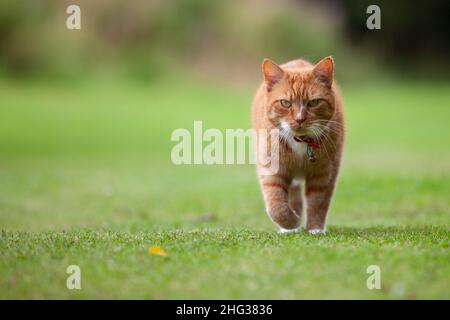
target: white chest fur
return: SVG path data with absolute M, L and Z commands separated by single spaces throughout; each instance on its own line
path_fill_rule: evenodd
M 290 133 L 290 129 L 288 124 L 282 121 L 281 126 L 281 133 L 282 139 L 286 140 L 289 146 L 293 151 L 294 153 L 300 157 L 302 157 L 306 156 L 307 152 L 307 147 L 306 143 L 300 143 L 294 140 L 293 136 Z

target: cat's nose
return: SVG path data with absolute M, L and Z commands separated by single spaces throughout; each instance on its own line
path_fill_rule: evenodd
M 295 120 L 300 126 L 304 123 L 302 122 L 305 122 L 306 118 L 303 114 L 299 113 L 295 118 Z

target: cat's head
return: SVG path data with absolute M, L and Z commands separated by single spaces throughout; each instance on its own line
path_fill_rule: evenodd
M 268 119 L 277 127 L 294 137 L 311 136 L 317 136 L 334 114 L 335 106 L 335 97 L 332 89 L 333 83 L 333 77 L 334 63 L 332 57 L 328 57 L 323 59 L 313 67 L 306 64 L 299 67 L 281 67 L 266 58 L 263 63 L 263 71 L 265 82 L 267 113 Z

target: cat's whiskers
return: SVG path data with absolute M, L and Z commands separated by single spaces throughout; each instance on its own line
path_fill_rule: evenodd
M 332 133 L 339 134 L 340 134 L 344 131 L 343 126 L 343 125 L 339 123 L 332 120 L 326 121 L 328 120 L 316 120 L 311 123 L 318 126 L 326 132 L 328 131 Z
M 291 138 L 291 135 L 288 129 L 286 129 L 282 126 L 281 125 L 279 130 L 280 134 L 280 141 L 282 142 L 289 143 L 288 139 Z
M 336 146 L 333 140 L 326 131 L 325 128 L 318 126 L 317 128 L 321 133 L 323 137 L 327 142 L 330 146 L 331 147 L 332 147 L 334 152 L 336 152 Z
M 341 123 L 333 120 L 328 120 L 318 119 L 320 120 L 315 120 L 311 123 L 316 123 L 318 124 L 325 125 L 328 127 L 333 128 L 340 129 L 344 130 L 345 129 L 344 124 Z
M 319 132 L 318 136 L 319 136 L 327 153 L 328 154 L 328 158 L 330 158 L 328 150 L 327 143 L 331 148 L 332 146 L 332 151 L 336 152 L 336 146 L 332 139 L 327 132 L 327 127 L 324 126 L 317 123 L 313 126 L 312 126 L 315 130 Z
M 327 146 L 322 136 L 318 127 L 312 127 L 313 134 L 318 142 L 319 142 L 319 146 L 323 147 L 327 156 L 329 160 L 331 159 L 330 156 Z
M 317 124 L 327 128 L 329 130 L 337 134 L 340 134 L 345 131 L 345 128 L 343 124 L 333 120 L 317 120 L 313 121 L 313 124 Z

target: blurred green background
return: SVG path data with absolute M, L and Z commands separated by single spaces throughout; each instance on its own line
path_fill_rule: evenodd
M 0 5 L 0 53 L 1 71 L 10 76 L 33 76 L 38 78 L 81 79 L 101 73 L 112 74 L 140 81 L 155 81 L 167 75 L 169 68 L 176 77 L 182 70 L 210 78 L 214 76 L 225 82 L 234 83 L 238 80 L 251 84 L 260 79 L 258 64 L 264 56 L 282 62 L 301 57 L 314 61 L 332 53 L 338 63 L 337 74 L 340 81 L 368 81 L 391 74 L 430 79 L 447 79 L 449 43 L 445 41 L 449 26 L 449 5 L 440 1 L 422 1 L 421 5 L 413 6 L 407 1 L 378 1 L 382 18 L 382 30 L 370 30 L 366 28 L 366 10 L 371 1 L 350 1 L 330 0 L 310 1 L 304 0 L 264 1 L 215 1 L 199 0 L 181 1 L 167 0 L 137 1 L 103 0 L 94 1 L 3 0 Z M 82 30 L 66 30 L 66 8 L 71 4 L 79 4 L 82 14 Z
M 450 23 L 448 5 L 429 0 L 414 6 L 405 1 L 380 1 L 382 30 L 367 30 L 366 23 L 368 1 L 106 1 L 46 1 L 4 0 L 0 2 L 0 242 L 0 297 L 5 298 L 438 298 L 449 298 L 447 289 L 450 279 L 448 244 L 450 177 L 450 90 L 447 32 Z M 192 130 L 194 120 L 203 120 L 203 128 L 249 128 L 251 99 L 262 78 L 260 68 L 264 56 L 280 63 L 300 57 L 315 61 L 332 54 L 336 64 L 336 77 L 342 89 L 346 106 L 348 136 L 342 172 L 329 217 L 329 236 L 317 240 L 306 235 L 279 237 L 265 213 L 253 166 L 174 166 L 170 159 L 172 131 L 180 127 Z M 65 289 L 66 267 L 70 263 L 80 264 L 87 277 L 80 292 Z M 383 290 L 367 291 L 365 267 L 378 263 L 383 269 Z M 67 5 L 78 4 L 81 8 L 81 30 L 66 29 Z M 163 245 L 170 258 L 162 261 L 148 255 L 146 249 L 149 244 Z

